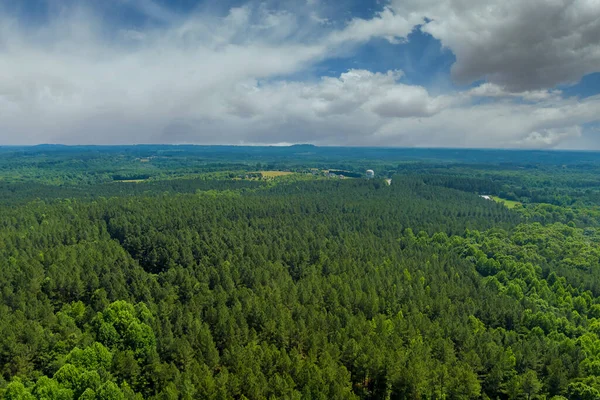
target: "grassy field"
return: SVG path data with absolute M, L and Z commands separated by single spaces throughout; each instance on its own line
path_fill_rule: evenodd
M 293 174 L 293 172 L 279 171 L 259 171 L 262 175 L 263 177 L 268 178 L 272 178 L 289 175 Z
M 146 179 L 132 179 L 130 180 L 115 180 L 114 182 L 132 183 L 138 183 L 146 181 Z
M 503 199 L 499 197 L 495 196 L 491 196 L 494 201 L 502 203 L 508 208 L 514 208 L 518 205 L 521 205 L 521 203 L 519 202 Z

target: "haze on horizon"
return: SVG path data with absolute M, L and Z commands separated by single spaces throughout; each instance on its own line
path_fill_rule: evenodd
M 304 143 L 345 146 L 600 149 L 600 0 L 395 0 L 383 1 L 339 0 L 272 1 L 108 0 L 104 2 L 67 0 L 0 0 L 0 145 L 52 143 L 75 144 L 185 143 L 202 144 L 281 144 Z

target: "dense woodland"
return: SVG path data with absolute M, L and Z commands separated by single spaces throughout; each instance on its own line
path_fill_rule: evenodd
M 0 397 L 7 399 L 589 399 L 600 399 L 600 178 L 600 156 L 592 153 L 554 154 L 531 152 L 524 163 L 512 152 L 417 150 L 326 150 L 305 146 L 284 149 L 186 148 L 156 147 L 143 148 L 2 148 L 0 152 Z M 311 168 L 327 168 L 359 174 L 369 164 L 378 167 L 378 179 L 332 179 L 310 173 Z M 241 175 L 269 167 L 297 173 L 274 179 L 237 179 Z M 513 208 L 479 197 L 483 193 L 521 202 Z M 136 179 L 144 182 L 110 182 Z M 391 185 L 379 177 L 391 177 Z

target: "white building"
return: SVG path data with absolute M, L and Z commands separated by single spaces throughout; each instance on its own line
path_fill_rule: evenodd
M 366 171 L 366 177 L 370 179 L 371 179 L 372 177 L 373 179 L 375 174 L 373 170 L 370 169 Z

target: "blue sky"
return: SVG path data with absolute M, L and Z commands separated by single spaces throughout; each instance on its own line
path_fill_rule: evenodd
M 600 149 L 600 3 L 596 0 L 394 0 L 383 1 L 331 0 L 264 1 L 122 0 L 91 1 L 71 0 L 0 0 L 0 144 L 66 143 L 71 144 L 186 143 L 211 144 L 274 144 L 313 143 L 318 145 Z

